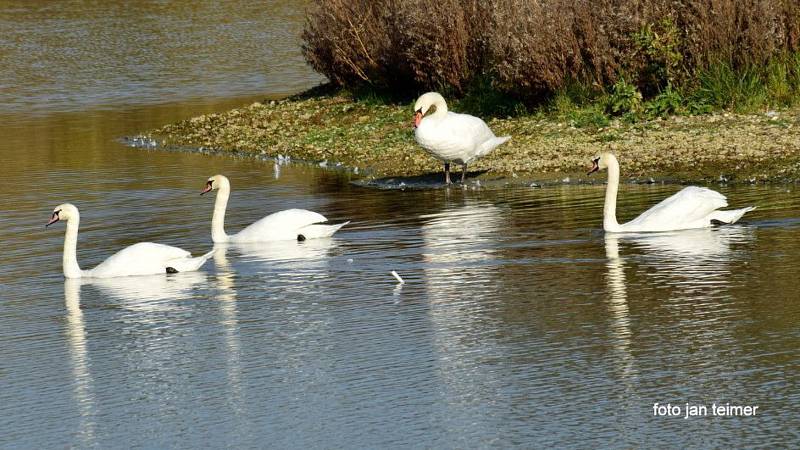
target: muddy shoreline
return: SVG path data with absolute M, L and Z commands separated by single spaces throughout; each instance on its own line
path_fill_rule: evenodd
M 604 182 L 605 176 L 586 177 L 584 168 L 592 157 L 601 151 L 611 151 L 619 156 L 624 180 L 640 183 L 664 182 L 677 183 L 783 183 L 800 181 L 800 107 L 754 114 L 720 113 L 696 116 L 678 116 L 631 124 L 616 120 L 605 128 L 577 127 L 567 121 L 541 115 L 510 118 L 488 118 L 487 122 L 497 135 L 511 134 L 512 139 L 469 167 L 468 185 L 536 185 Z M 125 140 L 131 146 L 271 159 L 283 163 L 287 158 L 347 172 L 365 186 L 392 187 L 440 185 L 441 164 L 417 146 L 413 139 L 410 106 L 357 102 L 343 92 L 317 95 L 303 95 L 251 104 L 222 113 L 202 115 L 157 129 Z

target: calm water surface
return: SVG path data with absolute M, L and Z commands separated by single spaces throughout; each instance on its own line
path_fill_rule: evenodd
M 361 447 L 508 447 L 785 446 L 798 443 L 800 312 L 797 278 L 800 267 L 800 194 L 795 186 L 716 187 L 736 206 L 759 205 L 743 225 L 709 230 L 621 237 L 605 236 L 601 230 L 603 186 L 463 190 L 382 191 L 352 186 L 346 175 L 307 166 L 130 149 L 114 139 L 202 112 L 218 110 L 318 82 L 295 58 L 272 70 L 293 74 L 283 84 L 265 79 L 241 89 L 223 80 L 247 79 L 250 63 L 228 69 L 226 49 L 213 45 L 208 54 L 168 57 L 148 69 L 110 59 L 113 68 L 69 68 L 69 98 L 53 96 L 61 68 L 43 55 L 43 89 L 22 78 L 9 80 L 9 67 L 1 68 L 6 86 L 0 106 L 0 231 L 0 447 Z M 201 272 L 96 281 L 65 281 L 60 273 L 64 226 L 43 227 L 54 206 L 69 200 L 82 210 L 78 259 L 88 269 L 126 245 L 147 240 L 180 246 L 198 254 L 209 250 L 212 198 L 198 195 L 208 175 L 226 173 L 234 185 L 226 227 L 233 232 L 270 212 L 291 207 L 307 208 L 352 223 L 330 240 L 221 248 Z M 69 13 L 40 12 L 56 3 L 7 3 L 0 9 L 6 47 L 10 20 L 43 41 L 56 25 L 35 23 L 42 16 L 68 30 L 105 23 L 138 11 L 126 6 L 105 17 L 95 3 L 59 2 Z M 271 51 L 297 55 L 296 34 L 301 18 L 280 20 L 233 2 L 215 14 L 242 13 L 226 25 L 231 37 L 273 32 L 283 36 Z M 756 418 L 653 417 L 653 403 L 759 405 Z M 153 33 L 153 19 L 171 24 L 151 45 L 163 48 L 183 17 L 214 15 L 191 3 L 141 3 L 155 9 L 136 32 L 120 25 L 120 33 Z M 628 219 L 680 186 L 623 186 L 619 215 Z M 177 42 L 221 39 L 217 31 L 187 20 Z M 127 78 L 134 69 L 150 70 L 144 78 L 171 86 L 166 90 L 131 87 Z M 121 55 L 147 45 L 121 36 L 110 52 Z M 226 72 L 204 79 L 201 62 Z M 389 271 L 397 270 L 407 282 L 398 286 Z M 172 77 L 181 67 L 194 74 L 185 79 Z

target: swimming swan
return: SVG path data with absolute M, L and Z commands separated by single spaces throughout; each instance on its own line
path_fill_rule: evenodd
M 468 163 L 487 154 L 511 138 L 510 136 L 497 137 L 482 119 L 469 115 L 449 112 L 444 98 L 436 92 L 429 92 L 419 97 L 414 106 L 414 134 L 416 142 L 433 156 L 444 162 L 445 182 L 450 185 L 450 162 L 462 164 L 462 173 L 461 182 L 464 183 Z M 436 111 L 429 116 L 424 117 L 433 105 Z
M 602 169 L 608 169 L 608 181 L 605 198 L 603 226 L 606 232 L 649 232 L 691 229 L 710 227 L 716 222 L 732 224 L 739 220 L 744 214 L 756 208 L 752 207 L 723 211 L 718 209 L 728 206 L 726 197 L 718 192 L 706 188 L 691 186 L 685 188 L 652 207 L 633 220 L 624 224 L 618 224 L 616 216 L 616 205 L 620 174 L 619 163 L 612 153 L 605 153 L 593 159 L 590 174 Z
M 259 242 L 289 240 L 303 240 L 307 239 L 329 237 L 350 221 L 333 225 L 323 225 L 327 220 L 324 216 L 318 213 L 302 209 L 288 209 L 271 214 L 259 220 L 234 235 L 227 235 L 224 230 L 224 219 L 231 188 L 228 178 L 222 175 L 216 175 L 209 178 L 201 195 L 214 190 L 218 190 L 212 218 L 212 241 L 216 243 L 233 242 L 237 243 L 248 242 Z
M 78 264 L 76 253 L 77 239 L 80 217 L 77 207 L 68 203 L 56 206 L 46 227 L 60 221 L 67 221 L 64 244 L 63 257 L 63 273 L 66 278 L 105 278 L 126 276 L 159 274 L 192 271 L 199 269 L 212 255 L 214 251 L 193 258 L 189 252 L 176 247 L 160 244 L 147 242 L 134 244 L 116 253 L 94 268 L 89 270 L 81 270 Z

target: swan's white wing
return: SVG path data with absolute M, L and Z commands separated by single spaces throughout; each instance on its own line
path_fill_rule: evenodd
M 107 277 L 141 275 L 165 273 L 171 260 L 182 259 L 192 257 L 189 252 L 179 248 L 167 245 L 146 242 L 132 245 L 116 253 L 94 268 L 89 271 L 91 277 L 103 278 Z
M 328 221 L 324 216 L 318 213 L 302 209 L 288 209 L 271 214 L 250 225 L 235 235 L 231 236 L 231 241 L 236 242 L 258 242 L 282 240 L 296 240 L 301 229 L 310 225 Z
M 415 139 L 421 146 L 438 158 L 447 161 L 466 162 L 477 156 L 484 142 L 495 138 L 494 134 L 482 119 L 469 115 L 449 112 L 444 119 L 438 120 L 432 117 L 423 119 L 419 126 L 415 131 Z
M 652 207 L 633 220 L 621 226 L 624 231 L 650 231 L 673 230 L 702 227 L 710 224 L 709 215 L 716 210 L 727 206 L 726 197 L 718 192 L 705 188 L 693 186 L 689 186 Z
M 331 236 L 344 226 L 350 223 L 349 221 L 346 222 L 332 225 L 314 224 L 306 226 L 297 231 L 306 239 L 326 238 Z
M 166 261 L 167 266 L 172 268 L 178 272 L 190 272 L 198 270 L 215 252 L 213 249 L 200 257 L 184 257 L 172 259 Z

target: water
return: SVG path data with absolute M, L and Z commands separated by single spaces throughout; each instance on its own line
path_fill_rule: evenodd
M 0 51 L 4 62 L 0 70 L 0 110 L 42 114 L 85 107 L 117 107 L 122 104 L 139 105 L 264 93 L 283 94 L 294 93 L 320 81 L 321 77 L 305 67 L 299 51 L 298 35 L 303 23 L 307 1 L 290 0 L 205 2 L 178 1 L 174 2 L 152 1 L 143 2 L 66 0 L 57 2 L 21 0 L 10 0 L 0 5 Z
M 794 185 L 717 187 L 736 206 L 759 205 L 742 225 L 709 230 L 613 238 L 600 231 L 603 186 L 452 190 L 385 191 L 354 186 L 347 175 L 303 165 L 275 167 L 273 163 L 126 148 L 114 139 L 202 112 L 219 110 L 283 91 L 280 83 L 262 90 L 205 80 L 201 72 L 176 82 L 171 76 L 200 58 L 221 69 L 230 54 L 216 46 L 203 55 L 168 58 L 145 79 L 171 86 L 158 96 L 129 85 L 101 66 L 75 74 L 72 89 L 96 100 L 58 100 L 20 79 L 1 105 L 0 240 L 0 447 L 360 447 L 515 447 L 784 446 L 798 443 L 799 353 L 797 274 L 800 263 L 800 195 Z M 200 272 L 94 282 L 65 281 L 60 274 L 64 224 L 43 228 L 54 206 L 69 200 L 82 210 L 78 259 L 88 269 L 126 245 L 147 240 L 176 245 L 198 254 L 209 250 L 212 198 L 198 196 L 209 174 L 227 174 L 234 186 L 226 224 L 231 233 L 272 211 L 292 207 L 313 208 L 333 220 L 353 221 L 331 240 L 224 248 Z M 653 417 L 653 403 L 759 405 L 756 417 Z M 619 217 L 630 218 L 680 186 L 623 186 Z M 279 69 L 310 86 L 318 80 L 293 58 Z M 73 2 L 65 5 L 65 30 L 93 4 Z M 155 14 L 172 24 L 184 10 L 168 5 Z M 247 79 L 245 63 L 220 76 L 222 80 Z M 54 28 L 28 20 L 29 32 L 41 38 Z M 55 78 L 61 68 L 48 57 L 40 72 Z M 21 2 L 13 14 L 35 18 L 37 9 Z M 297 52 L 296 41 L 287 37 L 274 52 Z M 245 19 L 228 25 L 247 29 L 231 36 L 256 32 Z M 128 53 L 127 39 L 118 39 L 112 53 Z M 195 86 L 207 86 L 208 96 L 195 97 Z M 399 286 L 390 271 L 398 271 L 407 282 Z M 112 18 L 92 16 L 102 29 Z M 217 13 L 238 12 L 235 2 Z M 4 21 L 13 7 L 0 9 Z

